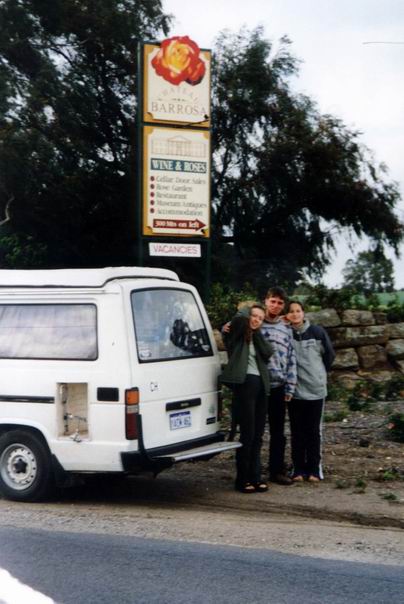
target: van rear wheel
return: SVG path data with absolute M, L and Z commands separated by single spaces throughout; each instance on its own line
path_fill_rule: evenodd
M 21 430 L 14 430 L 1 434 L 0 439 L 0 493 L 6 498 L 17 501 L 29 501 L 34 502 L 43 499 L 50 491 L 53 480 L 49 451 L 40 438 L 31 433 Z

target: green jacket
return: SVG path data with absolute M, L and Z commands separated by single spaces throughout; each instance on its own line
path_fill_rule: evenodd
M 221 377 L 221 382 L 226 385 L 231 386 L 244 383 L 247 373 L 249 350 L 249 343 L 245 341 L 245 326 L 248 318 L 238 315 L 232 320 L 229 334 L 224 334 L 224 341 L 229 357 L 228 364 L 224 367 Z M 264 340 L 259 330 L 252 332 L 252 339 L 255 349 L 257 366 L 261 376 L 266 394 L 270 394 L 270 382 L 267 364 L 269 358 L 273 352 L 272 345 Z

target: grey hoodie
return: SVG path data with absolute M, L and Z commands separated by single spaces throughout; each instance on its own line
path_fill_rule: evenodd
M 294 396 L 297 399 L 309 400 L 324 399 L 327 393 L 327 373 L 330 369 L 335 356 L 331 342 L 327 333 L 321 326 L 311 324 L 306 318 L 303 324 L 300 328 L 293 328 L 293 344 L 296 356 L 297 366 L 297 384 Z

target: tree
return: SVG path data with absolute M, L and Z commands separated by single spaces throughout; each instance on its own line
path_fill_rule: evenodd
M 298 62 L 290 55 L 288 38 L 282 39 L 276 52 L 273 44 L 263 38 L 262 29 L 251 32 L 243 30 L 237 34 L 222 33 L 215 47 L 213 84 L 214 130 L 214 203 L 216 270 L 219 275 L 231 267 L 230 276 L 237 284 L 247 280 L 267 285 L 268 279 L 292 286 L 304 275 L 318 279 L 332 258 L 336 233 L 345 232 L 367 237 L 381 245 L 390 245 L 396 252 L 403 235 L 403 227 L 393 210 L 400 197 L 396 184 L 387 181 L 384 168 L 373 165 L 370 153 L 361 144 L 358 132 L 350 130 L 337 118 L 319 113 L 315 105 L 308 97 L 292 92 L 289 80 L 297 74 Z
M 139 40 L 163 39 L 169 34 L 170 18 L 164 14 L 160 0 L 0 0 L 0 265 L 5 266 L 95 266 L 133 262 L 135 246 L 135 171 L 136 57 Z M 245 281 L 266 285 L 269 279 L 293 285 L 304 272 L 316 278 L 330 261 L 336 232 L 348 230 L 397 249 L 404 230 L 393 210 L 400 196 L 395 185 L 386 181 L 384 173 L 373 165 L 356 132 L 351 132 L 336 117 L 320 115 L 310 99 L 292 92 L 289 81 L 298 73 L 298 61 L 291 55 L 286 37 L 276 49 L 259 30 L 220 35 L 214 50 L 212 86 L 213 104 L 213 263 L 216 279 L 237 285 Z
M 0 0 L 0 216 L 4 215 L 2 229 L 0 263 L 4 266 L 92 266 L 133 261 L 134 201 L 134 171 L 135 161 L 134 134 L 136 107 L 136 61 L 138 40 L 162 39 L 168 32 L 169 18 L 164 14 L 159 0 L 7 0 Z M 27 252 L 27 246 L 34 248 L 36 255 Z
M 380 248 L 360 252 L 355 259 L 349 259 L 346 264 L 343 273 L 344 280 L 343 287 L 351 288 L 355 293 L 368 295 L 374 293 L 390 292 L 394 291 L 394 270 L 392 261 L 386 257 Z

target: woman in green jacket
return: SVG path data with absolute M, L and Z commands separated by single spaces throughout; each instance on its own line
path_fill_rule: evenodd
M 240 428 L 240 441 L 243 446 L 236 451 L 236 478 L 235 485 L 236 489 L 244 493 L 262 492 L 267 490 L 268 486 L 261 478 L 261 449 L 266 417 L 267 399 L 270 389 L 269 373 L 267 367 L 267 362 L 272 353 L 272 346 L 264 340 L 260 332 L 260 328 L 265 316 L 265 309 L 256 303 L 249 309 L 244 310 L 235 316 L 231 323 L 229 332 L 224 334 L 225 343 L 229 356 L 229 360 L 222 373 L 222 382 L 234 390 L 233 411 L 236 415 Z

